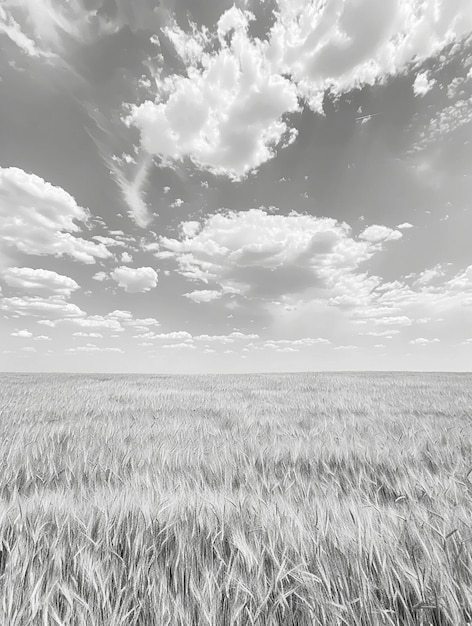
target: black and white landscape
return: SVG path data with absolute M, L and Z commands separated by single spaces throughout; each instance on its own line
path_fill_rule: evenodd
M 0 4 L 0 530 L 0 622 L 6 626 L 378 626 L 466 626 L 472 624 L 472 204 L 472 4 L 470 0 L 4 0 Z

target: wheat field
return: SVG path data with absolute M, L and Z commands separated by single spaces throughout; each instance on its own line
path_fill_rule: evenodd
M 472 623 L 472 376 L 467 374 L 362 373 L 318 374 L 223 376 L 0 375 L 0 498 L 0 623 L 9 626 L 201 626 L 314 626 L 408 625 L 459 626 Z

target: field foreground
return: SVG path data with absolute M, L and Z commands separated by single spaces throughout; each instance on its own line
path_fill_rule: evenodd
M 229 376 L 96 376 L 1 374 L 0 379 L 0 623 L 10 626 L 231 626 L 345 626 L 406 625 L 460 626 L 472 623 L 472 374 L 364 374 L 360 373 Z

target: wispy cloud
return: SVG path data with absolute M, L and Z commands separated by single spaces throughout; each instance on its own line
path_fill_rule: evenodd
M 5 35 L 27 55 L 33 57 L 50 57 L 51 53 L 46 52 L 39 47 L 34 40 L 29 37 L 22 29 L 20 24 L 15 19 L 11 13 L 7 12 L 6 8 L 0 6 L 0 33 Z
M 107 162 L 122 193 L 124 199 L 129 209 L 129 214 L 140 227 L 145 228 L 151 223 L 152 219 L 148 207 L 144 198 L 144 190 L 152 165 L 152 156 L 143 151 L 139 160 L 135 167 L 131 168 L 133 170 L 131 178 L 128 178 L 121 167 L 111 159 L 107 158 Z

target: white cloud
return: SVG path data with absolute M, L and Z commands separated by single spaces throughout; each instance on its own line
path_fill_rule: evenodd
M 414 322 L 409 317 L 405 316 L 385 316 L 387 317 L 374 318 L 374 323 L 378 325 L 392 325 L 409 326 Z
M 81 317 L 57 320 L 55 325 L 61 324 L 67 322 L 73 325 L 89 329 L 102 329 L 117 332 L 121 332 L 124 330 L 119 320 L 107 316 L 95 315 L 91 315 L 87 317 Z
M 150 332 L 143 334 L 136 335 L 137 338 L 143 338 L 157 340 L 172 340 L 189 341 L 193 341 L 193 337 L 189 332 L 185 331 L 176 331 L 165 333 L 155 333 L 151 331 Z
M 182 160 L 189 156 L 198 166 L 239 179 L 272 158 L 276 148 L 292 142 L 295 137 L 288 125 L 286 114 L 298 110 L 300 101 L 305 101 L 314 110 L 321 113 L 324 95 L 327 90 L 339 94 L 367 84 L 371 85 L 403 70 L 413 60 L 417 62 L 435 55 L 446 45 L 472 30 L 472 13 L 469 0 L 439 3 L 434 0 L 391 0 L 385 3 L 374 0 L 315 2 L 311 0 L 276 0 L 275 20 L 264 40 L 252 38 L 248 32 L 253 15 L 234 6 L 221 15 L 214 32 L 192 25 L 192 32 L 185 32 L 173 21 L 164 31 L 185 66 L 185 72 L 163 77 L 160 66 L 154 62 L 155 91 L 148 100 L 134 107 L 127 121 L 139 128 L 144 149 L 163 158 L 165 162 Z M 416 93 L 422 93 L 433 84 L 423 72 L 415 82 Z
M 102 282 L 108 279 L 108 276 L 106 272 L 102 271 L 95 273 L 92 277 L 92 279 L 97 281 Z
M 200 228 L 200 223 L 197 221 L 187 221 L 189 222 L 184 222 L 181 224 L 181 228 L 183 233 L 186 237 L 191 237 L 195 236 Z
M 419 96 L 423 97 L 431 90 L 436 83 L 436 80 L 429 78 L 429 71 L 425 71 L 417 74 L 417 75 L 413 84 L 413 89 L 415 96 Z
M 195 341 L 208 342 L 219 342 L 224 344 L 233 343 L 237 340 L 251 340 L 260 338 L 257 334 L 246 334 L 236 331 L 226 335 L 200 335 L 192 337 Z
M 146 292 L 156 287 L 158 280 L 158 276 L 156 271 L 150 267 L 133 268 L 122 266 L 117 268 L 110 273 L 110 277 L 117 282 L 119 286 L 129 293 L 139 293 Z
M 30 346 L 26 346 L 21 348 L 21 351 L 28 353 L 36 353 L 37 351 L 34 347 Z
M 33 174 L 29 174 L 18 168 L 0 168 L 0 242 L 27 254 L 46 255 L 61 257 L 66 255 L 87 264 L 95 263 L 96 258 L 107 258 L 113 255 L 103 244 L 80 238 L 75 236 L 81 229 L 76 222 L 86 223 L 90 217 L 88 211 L 77 204 L 73 197 L 61 188 L 54 186 Z
M 369 331 L 361 334 L 368 336 L 380 337 L 391 338 L 395 335 L 399 334 L 400 332 L 401 331 L 397 330 L 389 329 L 391 330 L 379 331 Z
M 185 295 L 196 301 L 209 301 L 227 294 L 263 301 L 273 301 L 280 298 L 283 306 L 290 306 L 292 297 L 320 298 L 342 308 L 349 308 L 363 302 L 381 281 L 358 271 L 359 266 L 381 250 L 383 240 L 398 238 L 395 231 L 379 226 L 373 242 L 353 239 L 348 225 L 329 218 L 319 218 L 294 212 L 287 216 L 270 214 L 260 209 L 252 209 L 248 211 L 222 213 L 208 216 L 198 230 L 194 225 L 181 240 L 160 237 L 162 251 L 155 256 L 175 257 L 180 273 L 191 280 L 205 283 L 214 287 Z M 185 233 L 185 225 L 180 229 Z
M 430 284 L 435 279 L 443 277 L 445 273 L 445 268 L 440 264 L 438 264 L 432 268 L 427 269 L 417 275 L 414 284 L 422 286 Z
M 8 313 L 24 316 L 41 317 L 52 318 L 79 318 L 87 315 L 77 305 L 67 302 L 63 299 L 57 296 L 52 296 L 47 298 L 43 298 L 38 296 L 26 296 L 24 297 L 19 297 L 3 298 L 0 302 L 0 309 Z
M 116 181 L 122 193 L 123 198 L 128 206 L 130 215 L 140 227 L 145 228 L 151 223 L 152 219 L 146 202 L 144 196 L 144 187 L 146 186 L 152 165 L 152 159 L 149 154 L 143 153 L 139 160 L 139 162 L 131 166 L 131 175 L 126 175 L 124 165 L 115 163 L 112 159 L 105 157 L 105 161 L 113 173 Z
M 133 257 L 127 252 L 123 252 L 120 258 L 121 262 L 124 263 L 130 263 L 133 261 Z
M 158 326 L 159 322 L 153 318 L 135 319 L 129 311 L 116 310 L 104 315 L 88 315 L 76 306 L 57 299 L 53 302 L 57 303 L 57 310 L 52 312 L 50 306 L 53 299 L 42 300 L 37 297 L 32 303 L 23 299 L 21 308 L 17 298 L 14 303 L 8 302 L 4 309 L 16 313 L 23 310 L 24 314 L 37 315 L 47 315 L 50 319 L 42 319 L 37 323 L 53 327 L 68 325 L 77 327 L 85 330 L 72 334 L 75 336 L 102 337 L 101 333 L 96 332 L 97 330 L 108 331 L 116 333 L 124 332 L 125 328 L 142 328 L 144 324 Z M 0 299 L 0 309 L 3 303 Z
M 157 319 L 153 318 L 138 318 L 136 319 L 129 319 L 124 322 L 126 326 L 141 330 L 142 329 L 146 329 L 151 326 L 156 326 L 156 327 L 161 325 Z
M 370 242 L 371 243 L 376 243 L 389 241 L 393 241 L 399 239 L 403 236 L 402 233 L 397 230 L 392 229 L 385 226 L 377 225 L 371 225 L 364 230 L 358 237 L 362 239 Z
M 85 332 L 81 331 L 72 334 L 73 336 L 90 337 L 102 337 L 101 333 L 94 332 L 96 329 L 113 332 L 123 332 L 126 328 L 137 329 L 146 328 L 149 326 L 160 326 L 159 322 L 153 318 L 146 318 L 144 319 L 136 318 L 128 311 L 115 310 L 105 315 L 88 315 L 81 310 L 81 317 L 60 317 L 54 321 L 48 320 L 42 320 L 38 322 L 52 327 L 67 324 L 87 330 L 88 329 L 93 332 Z
M 73 347 L 66 349 L 66 352 L 72 353 L 77 352 L 86 352 L 90 353 L 94 352 L 117 353 L 123 353 L 123 350 L 121 348 L 113 347 L 100 347 L 93 344 L 88 344 L 84 346 Z
M 184 294 L 184 296 L 196 303 L 207 303 L 215 300 L 221 298 L 222 292 L 214 290 L 198 290 L 188 293 Z
M 371 84 L 389 74 L 394 74 L 402 70 L 408 62 L 433 56 L 445 45 L 458 38 L 472 29 L 472 14 L 468 0 L 458 0 L 453 3 L 437 3 L 433 0 L 413 0 L 409 2 L 394 0 L 386 4 L 373 0 L 359 0 L 355 2 L 326 2 L 314 3 L 309 0 L 278 0 L 280 14 L 272 29 L 270 50 L 274 63 L 282 70 L 290 72 L 299 89 L 309 100 L 313 108 L 321 108 L 321 94 L 326 88 L 339 93 L 366 83 Z
M 158 96 L 134 108 L 128 121 L 140 129 L 142 146 L 150 153 L 159 155 L 165 159 L 180 161 L 188 156 L 198 165 L 209 169 L 216 173 L 224 173 L 234 178 L 240 178 L 272 157 L 275 147 L 288 134 L 288 128 L 282 117 L 285 113 L 298 110 L 297 88 L 291 81 L 271 69 L 271 63 L 265 53 L 265 46 L 260 40 L 252 40 L 248 35 L 249 22 L 252 18 L 250 13 L 234 7 L 222 15 L 217 25 L 218 51 L 212 50 L 211 38 L 205 30 L 188 36 L 174 23 L 164 30 L 188 68 L 185 76 L 176 75 L 157 81 Z
M 449 134 L 472 122 L 472 97 L 460 99 L 439 111 L 436 116 L 429 119 L 428 124 L 424 130 L 419 134 L 419 140 L 415 149 L 421 149 Z
M 125 245 L 122 241 L 106 236 L 100 235 L 96 235 L 91 238 L 92 239 L 107 246 L 112 247 L 116 246 L 121 247 Z
M 11 336 L 15 337 L 24 338 L 29 338 L 33 336 L 33 334 L 29 331 L 26 329 L 22 329 L 24 330 L 19 330 L 11 333 Z
M 291 340 L 287 339 L 273 339 L 267 340 L 259 344 L 255 343 L 249 344 L 247 348 L 251 350 L 273 350 L 276 352 L 299 352 L 300 349 L 310 347 L 316 345 L 328 345 L 332 342 L 323 338 L 315 338 L 305 337 L 303 338 Z
M 103 335 L 100 333 L 93 332 L 89 333 L 84 332 L 80 331 L 81 332 L 77 332 L 73 333 L 73 336 L 75 337 L 79 337 L 98 338 L 103 338 Z
M 446 282 L 447 289 L 457 293 L 472 292 L 472 265 L 470 265 L 457 273 L 453 278 Z
M 415 339 L 410 341 L 409 343 L 413 345 L 425 345 L 433 343 L 436 343 L 440 342 L 439 338 L 429 339 L 421 337 Z
M 34 57 L 41 56 L 53 58 L 57 55 L 64 58 L 68 42 L 72 39 L 80 43 L 86 43 L 105 34 L 114 32 L 119 24 L 96 11 L 91 11 L 89 6 L 80 0 L 67 0 L 67 2 L 57 2 L 53 0 L 3 0 L 3 8 L 0 6 L 0 32 L 4 32 L 13 42 L 27 54 Z
M 400 230 L 413 228 L 413 225 L 407 222 L 404 222 L 396 227 L 397 229 L 401 229 Z
M 52 292 L 56 295 L 68 298 L 72 291 L 79 289 L 79 285 L 71 278 L 67 276 L 61 275 L 53 271 L 42 269 L 34 269 L 27 267 L 13 267 L 2 271 L 1 276 L 5 283 L 11 287 L 21 290 L 26 290 L 30 293 L 47 291 Z
M 22 30 L 21 26 L 14 18 L 12 14 L 8 13 L 5 9 L 0 6 L 0 34 L 3 33 L 27 55 L 33 57 L 47 56 L 26 33 Z
M 191 343 L 179 343 L 175 344 L 170 344 L 162 346 L 163 348 L 168 349 L 195 349 L 195 345 Z

